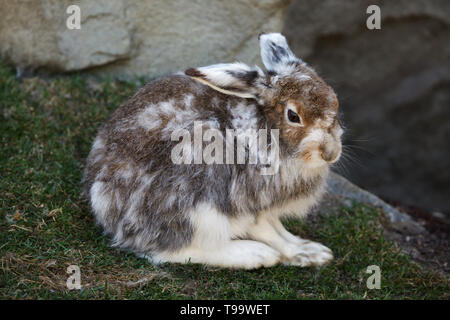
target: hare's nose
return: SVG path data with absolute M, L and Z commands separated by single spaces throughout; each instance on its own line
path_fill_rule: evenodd
M 321 151 L 321 156 L 325 161 L 330 162 L 335 158 L 332 152 Z
M 337 148 L 327 148 L 326 146 L 322 145 L 320 147 L 320 152 L 322 159 L 329 163 L 332 163 L 337 161 L 339 157 L 340 153 L 340 150 Z

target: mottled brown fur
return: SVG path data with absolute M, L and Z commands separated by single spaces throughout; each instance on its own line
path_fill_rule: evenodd
M 303 64 L 290 61 L 289 65 L 297 67 L 292 74 L 277 77 L 272 73 L 261 74 L 260 70 L 225 70 L 225 76 L 231 76 L 236 82 L 220 88 L 236 92 L 251 92 L 255 98 L 245 98 L 216 91 L 211 87 L 199 82 L 195 78 L 209 79 L 206 75 L 194 68 L 187 69 L 185 73 L 161 78 L 146 85 L 113 113 L 111 117 L 100 129 L 92 150 L 88 157 L 84 177 L 84 195 L 89 198 L 98 222 L 106 232 L 113 235 L 115 245 L 143 254 L 168 250 L 175 251 L 188 245 L 195 235 L 196 231 L 188 214 L 202 203 L 208 203 L 228 218 L 251 214 L 257 217 L 262 211 L 281 206 L 292 200 L 314 197 L 319 194 L 324 182 L 326 170 L 322 173 L 306 175 L 292 171 L 292 164 L 311 160 L 311 149 L 299 153 L 298 146 L 313 128 L 324 125 L 322 121 L 330 110 L 337 114 L 338 105 L 335 93 L 312 70 Z M 178 142 L 170 140 L 170 131 L 181 128 L 188 130 L 192 135 L 194 121 L 201 121 L 206 129 L 210 127 L 219 130 L 224 138 L 228 128 L 238 129 L 247 125 L 255 129 L 280 129 L 280 169 L 276 174 L 269 176 L 260 175 L 262 164 L 185 164 L 175 165 L 170 157 L 171 151 Z M 288 103 L 294 105 L 303 122 L 304 127 L 294 127 L 287 124 L 284 114 Z M 285 51 L 275 47 L 275 61 L 282 61 Z M 336 154 L 318 145 L 327 160 Z M 331 127 L 338 127 L 338 123 L 334 118 Z M 237 110 L 244 113 L 241 120 Z M 308 81 L 301 77 L 310 76 Z

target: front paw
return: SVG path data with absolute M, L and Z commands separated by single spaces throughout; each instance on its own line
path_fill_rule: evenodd
M 331 250 L 325 246 L 319 243 L 311 241 L 306 240 L 302 240 L 302 244 L 297 244 L 293 250 L 289 254 L 284 257 L 283 262 L 286 265 L 300 266 L 304 267 L 309 266 L 320 266 L 325 264 L 329 262 L 333 259 L 333 255 Z

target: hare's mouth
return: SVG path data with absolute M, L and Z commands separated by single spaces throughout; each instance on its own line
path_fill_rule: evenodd
M 310 167 L 318 167 L 327 166 L 337 162 L 340 158 L 341 152 L 340 148 L 332 149 L 332 150 L 320 148 L 319 146 L 315 148 L 311 148 L 300 152 L 300 157 L 304 164 Z
M 326 150 L 321 150 L 320 154 L 322 159 L 329 164 L 331 164 L 335 163 L 339 160 L 341 155 L 341 152 L 340 147 L 339 149 L 330 151 Z
M 326 161 L 321 157 L 320 152 L 318 148 L 311 148 L 313 149 L 308 149 L 303 151 L 300 153 L 300 157 L 304 164 L 309 167 L 318 167 L 323 166 L 327 164 L 327 161 Z

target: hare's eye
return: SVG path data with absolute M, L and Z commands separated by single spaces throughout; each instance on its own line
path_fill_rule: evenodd
M 290 109 L 288 109 L 287 114 L 288 120 L 293 123 L 302 124 L 302 122 L 300 117 L 297 113 Z

